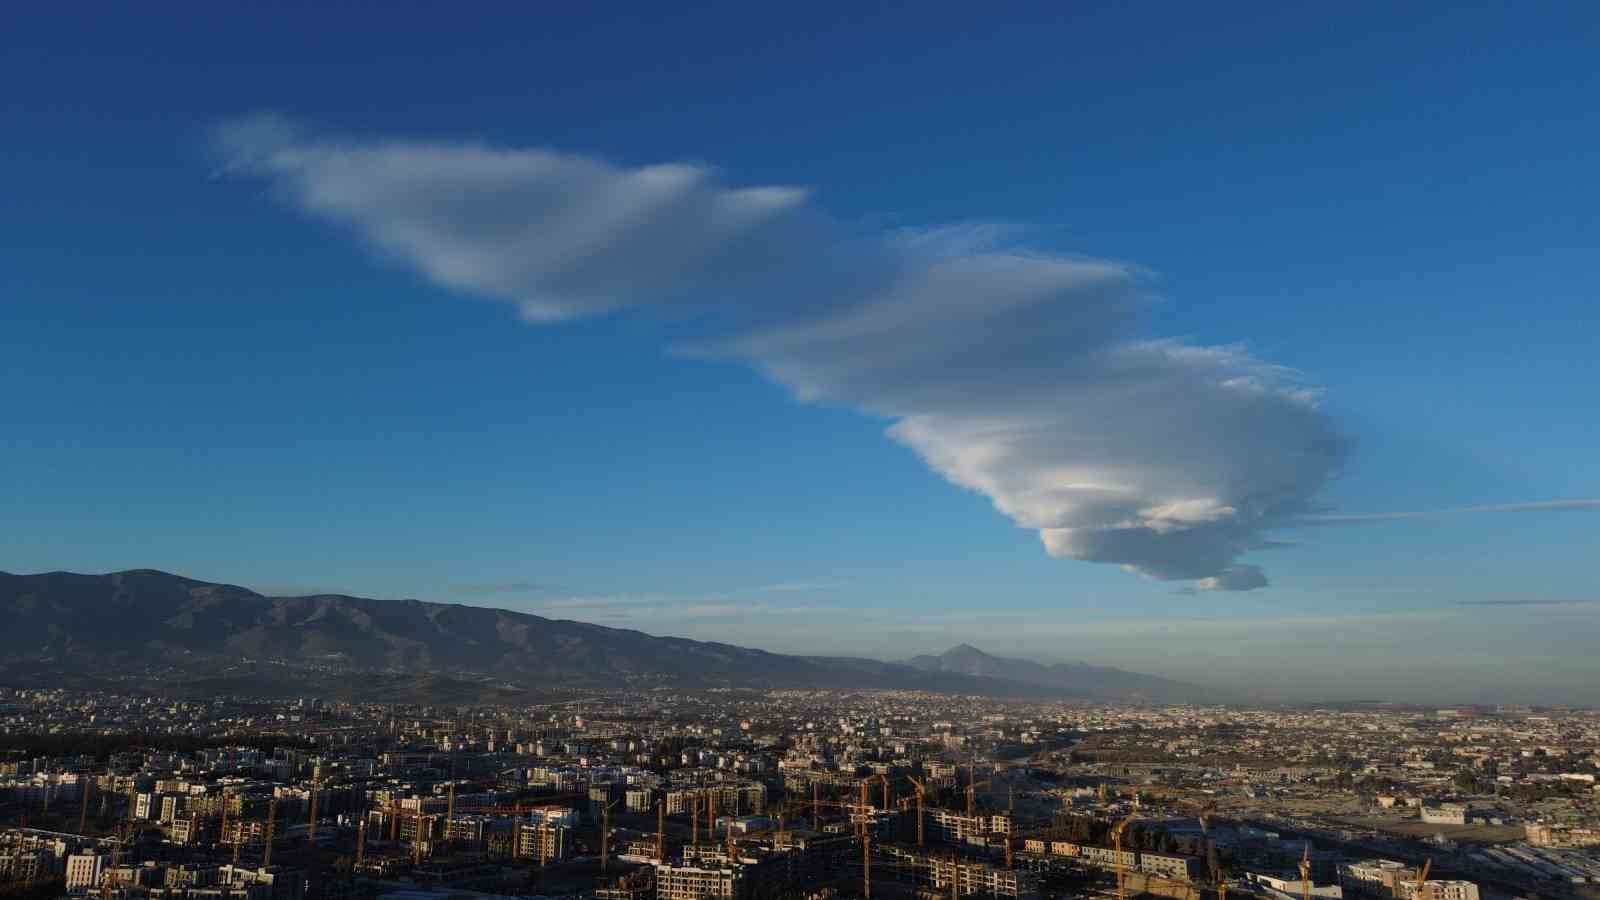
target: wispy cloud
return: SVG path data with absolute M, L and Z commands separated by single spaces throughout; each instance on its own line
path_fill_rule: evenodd
M 1306 515 L 1288 524 L 1303 525 L 1328 525 L 1351 524 L 1429 518 L 1482 513 L 1509 513 L 1563 511 L 1591 511 L 1600 510 L 1600 499 L 1567 499 L 1467 506 L 1432 510 L 1352 514 Z
M 832 581 L 794 581 L 780 582 L 759 586 L 753 589 L 751 593 L 813 593 L 837 590 L 848 586 L 848 582 L 841 580 Z
M 1570 599 L 1493 599 L 1489 600 L 1461 600 L 1455 605 L 1469 607 L 1536 607 L 1559 606 L 1579 606 L 1600 605 L 1600 600 Z
M 1136 266 L 1030 249 L 1026 230 L 989 225 L 867 231 L 834 223 L 793 186 L 734 187 L 703 166 L 678 163 L 626 168 L 581 155 L 479 143 L 362 139 L 316 133 L 283 118 L 254 116 L 221 125 L 214 138 L 230 172 L 267 179 L 296 209 L 349 230 L 386 258 L 413 267 L 444 288 L 512 303 L 528 321 L 547 322 L 630 308 L 698 314 L 713 334 L 694 351 L 747 361 L 806 401 L 844 404 L 891 422 L 887 432 L 951 482 L 989 497 L 996 509 L 1039 536 L 1051 556 L 1119 565 L 1152 579 L 1192 581 L 1205 590 L 1248 590 L 1266 585 L 1266 574 L 1239 557 L 1267 546 L 1266 532 L 1310 511 L 1315 493 L 1342 467 L 1347 445 L 1295 373 L 1258 359 L 1242 346 L 1205 346 L 1148 336 L 1140 326 L 1146 295 Z
M 1245 591 L 1267 586 L 1268 582 L 1261 568 L 1253 565 L 1237 564 L 1220 575 L 1200 579 L 1193 584 L 1197 591 Z
M 451 591 L 459 595 L 481 597 L 503 595 L 522 595 L 550 593 L 556 589 L 548 585 L 529 581 L 507 581 L 503 582 L 463 583 L 450 586 Z

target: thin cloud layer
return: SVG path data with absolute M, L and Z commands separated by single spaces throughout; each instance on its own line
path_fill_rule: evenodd
M 1025 251 L 997 242 L 991 228 L 860 233 L 826 219 L 796 187 L 734 188 L 704 167 L 680 164 L 625 168 L 579 155 L 477 144 L 354 139 L 313 133 L 280 118 L 259 115 L 218 127 L 214 142 L 231 172 L 268 179 L 299 210 L 346 228 L 383 256 L 413 267 L 445 288 L 515 304 L 528 320 L 550 321 L 630 308 L 700 312 L 720 333 L 697 349 L 747 361 L 806 401 L 846 404 L 892 421 L 887 431 L 948 480 L 987 496 L 998 510 L 1038 534 L 1052 556 L 1123 566 L 1148 578 L 1190 581 L 1197 590 L 1251 590 L 1269 583 L 1259 567 L 1239 562 L 1240 555 L 1269 546 L 1264 534 L 1310 512 L 1314 495 L 1341 468 L 1347 445 L 1293 374 L 1234 347 L 1211 347 L 1151 338 L 1138 330 L 1142 300 L 1136 271 L 1123 264 Z
M 1295 525 L 1336 525 L 1396 521 L 1480 513 L 1504 513 L 1570 511 L 1600 511 L 1600 499 L 1565 499 L 1456 507 L 1432 510 L 1377 513 L 1312 515 L 1300 518 Z

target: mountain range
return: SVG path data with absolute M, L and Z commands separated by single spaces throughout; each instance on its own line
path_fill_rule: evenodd
M 271 598 L 243 587 L 200 581 L 148 568 L 100 575 L 57 572 L 27 575 L 0 573 L 0 623 L 7 625 L 0 683 L 14 686 L 127 684 L 179 694 L 287 696 L 310 693 L 351 699 L 447 703 L 514 701 L 551 688 L 670 687 L 689 689 L 716 687 L 898 689 L 999 696 L 1048 696 L 1103 700 L 1170 702 L 1205 699 L 1209 692 L 1193 685 L 1107 667 L 1042 663 L 991 656 L 969 645 L 896 663 L 857 658 L 789 655 L 476 606 L 325 594 Z
M 1068 692 L 1075 695 L 1124 700 L 1136 699 L 1177 701 L 1202 699 L 1211 693 L 1197 686 L 1113 667 L 1091 665 L 1080 662 L 1045 664 L 1030 660 L 993 656 L 965 642 L 939 655 L 921 655 L 905 660 L 905 664 L 923 671 L 984 677 Z

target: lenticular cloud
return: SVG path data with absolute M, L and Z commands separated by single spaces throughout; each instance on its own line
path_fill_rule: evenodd
M 551 321 L 631 308 L 697 311 L 718 333 L 698 349 L 746 361 L 808 401 L 846 404 L 892 421 L 887 432 L 951 482 L 986 495 L 998 510 L 1038 534 L 1052 556 L 1118 565 L 1153 579 L 1190 582 L 1196 590 L 1251 590 L 1269 583 L 1261 568 L 1238 561 L 1243 554 L 1270 546 L 1265 534 L 1310 512 L 1314 495 L 1343 463 L 1345 443 L 1295 376 L 1236 347 L 1210 347 L 1149 337 L 1138 327 L 1142 303 L 1137 272 L 1119 263 L 1036 253 L 1005 245 L 989 227 L 862 233 L 828 220 L 799 188 L 731 188 L 705 167 L 681 164 L 625 168 L 580 155 L 478 144 L 347 138 L 311 132 L 277 117 L 255 116 L 218 127 L 214 141 L 230 172 L 269 180 L 296 209 L 346 228 L 381 254 L 452 290 L 513 303 L 529 321 Z

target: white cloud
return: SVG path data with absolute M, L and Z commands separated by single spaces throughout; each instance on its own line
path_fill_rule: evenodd
M 1245 564 L 1234 564 L 1218 575 L 1196 580 L 1194 587 L 1200 591 L 1245 591 L 1267 586 L 1268 582 L 1262 569 L 1257 566 Z
M 1416 519 L 1477 513 L 1573 511 L 1600 511 L 1600 499 L 1566 499 L 1556 500 L 1492 504 L 1419 511 L 1410 511 L 1381 513 L 1312 515 L 1299 518 L 1292 524 L 1303 525 L 1324 525 L 1355 524 Z
M 353 139 L 317 135 L 279 118 L 258 115 L 219 127 L 215 140 L 230 170 L 271 180 L 298 209 L 348 229 L 385 256 L 414 267 L 441 286 L 515 304 L 529 320 L 561 319 L 627 308 L 703 311 L 719 334 L 697 350 L 744 359 L 806 400 L 846 404 L 891 420 L 888 432 L 950 481 L 988 496 L 998 510 L 1038 534 L 1053 556 L 1122 565 L 1150 578 L 1193 581 L 1202 589 L 1243 590 L 1265 586 L 1265 574 L 1237 558 L 1267 545 L 1263 533 L 1309 511 L 1314 494 L 1341 468 L 1346 444 L 1292 373 L 1256 359 L 1241 347 L 1205 347 L 1140 334 L 1140 275 L 1125 264 L 1032 252 L 999 243 L 1023 232 L 993 225 L 862 233 L 827 220 L 798 188 L 730 188 L 704 167 L 680 164 L 625 168 L 579 155 L 477 144 Z

